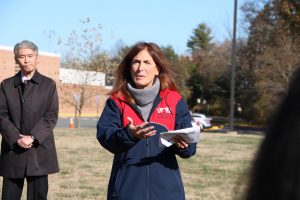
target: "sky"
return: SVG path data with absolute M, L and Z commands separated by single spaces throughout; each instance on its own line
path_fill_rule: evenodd
M 211 28 L 214 41 L 219 42 L 230 38 L 229 31 L 232 32 L 234 0 L 125 0 L 50 0 L 0 0 L 0 45 L 12 47 L 18 42 L 27 39 L 32 41 L 38 45 L 40 51 L 45 51 L 61 54 L 61 49 L 57 44 L 58 38 L 67 39 L 72 31 L 80 32 L 82 25 L 81 20 L 90 17 L 92 27 L 98 24 L 102 26 L 100 33 L 102 37 L 101 48 L 106 51 L 111 52 L 119 41 L 121 41 L 128 46 L 140 41 L 154 42 L 161 46 L 171 45 L 177 54 L 184 54 L 188 51 L 186 45 L 194 30 L 200 23 L 205 23 Z M 239 8 L 245 0 L 238 0 L 238 8 Z M 237 31 L 237 36 L 241 32 L 238 24 Z M 238 10 L 238 16 L 240 16 L 240 10 Z

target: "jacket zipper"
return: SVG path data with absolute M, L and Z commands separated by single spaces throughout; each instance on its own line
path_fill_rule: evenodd
M 150 179 L 149 181 L 150 175 L 150 167 L 151 166 L 147 165 L 146 170 L 146 200 L 150 200 L 150 188 L 149 190 L 150 184 Z M 149 138 L 146 138 L 146 156 L 149 157 Z

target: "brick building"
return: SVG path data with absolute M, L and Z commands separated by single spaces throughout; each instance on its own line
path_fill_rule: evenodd
M 39 52 L 39 63 L 37 68 L 39 72 L 51 78 L 56 82 L 60 82 L 59 81 L 60 57 L 60 56 L 61 55 L 52 53 L 44 52 Z M 12 47 L 2 46 L 0 46 L 0 71 L 1 69 L 0 77 L 0 81 L 15 74 L 19 71 L 19 66 L 15 63 L 13 49 Z
M 43 52 L 39 51 L 39 60 L 38 64 L 37 69 L 40 73 L 47 76 L 51 78 L 56 82 L 58 90 L 60 109 L 59 113 L 60 117 L 70 117 L 74 116 L 75 110 L 75 98 L 81 92 L 79 91 L 85 90 L 85 92 L 90 97 L 85 99 L 84 108 L 83 106 L 81 116 L 91 116 L 96 117 L 101 113 L 105 103 L 107 97 L 106 93 L 109 91 L 105 87 L 92 85 L 87 86 L 83 86 L 79 84 L 69 83 L 65 81 L 60 80 L 61 77 L 65 77 L 60 75 L 60 55 L 55 53 Z M 0 82 L 6 78 L 10 77 L 16 74 L 19 70 L 19 66 L 15 64 L 13 49 L 12 47 L 2 46 L 0 44 Z M 64 70 L 61 71 L 64 73 Z

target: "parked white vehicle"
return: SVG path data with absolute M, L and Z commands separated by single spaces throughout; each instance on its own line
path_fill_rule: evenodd
M 212 126 L 211 122 L 212 118 L 205 117 L 207 116 L 201 113 L 191 113 L 193 120 L 192 122 L 194 126 L 195 125 L 200 126 L 201 131 L 203 129 L 210 128 Z

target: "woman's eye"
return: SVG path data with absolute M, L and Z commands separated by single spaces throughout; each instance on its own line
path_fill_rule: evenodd
M 135 60 L 133 62 L 132 60 L 132 65 L 138 65 L 139 63 L 139 61 Z
M 138 62 L 134 62 L 133 61 L 132 66 L 138 66 L 139 63 Z

